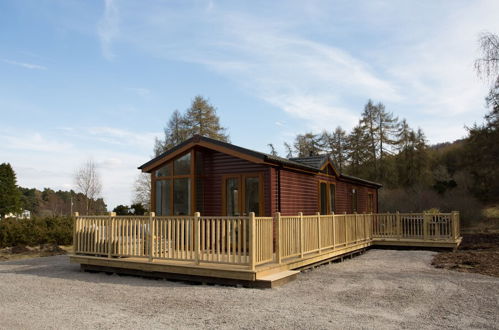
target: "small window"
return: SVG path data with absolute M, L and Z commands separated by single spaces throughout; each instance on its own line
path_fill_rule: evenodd
M 352 212 L 357 212 L 357 206 L 358 208 L 357 201 L 357 191 L 356 189 L 352 189 Z
M 329 213 L 331 213 L 335 212 L 335 186 L 334 184 L 330 184 L 329 187 Z
M 259 216 L 260 210 L 260 202 L 259 177 L 245 177 L 245 207 L 246 213 L 253 212 L 255 213 L 255 216 Z
M 228 178 L 226 181 L 226 189 L 227 211 L 226 209 L 227 215 L 231 216 L 235 215 L 236 216 L 240 215 L 239 212 L 240 208 L 239 205 L 239 195 L 240 191 L 239 182 L 239 178 Z
M 170 176 L 172 175 L 171 170 L 171 166 L 169 163 L 167 164 L 156 171 L 156 177 L 163 177 Z
M 368 212 L 374 212 L 374 195 L 371 193 L 369 193 L 368 196 Z
M 175 176 L 182 175 L 189 175 L 191 172 L 191 154 L 189 153 L 181 157 L 174 160 L 174 174 Z
M 320 213 L 324 215 L 328 213 L 327 210 L 327 199 L 328 201 L 327 194 L 327 183 L 323 182 L 321 182 L 320 185 Z

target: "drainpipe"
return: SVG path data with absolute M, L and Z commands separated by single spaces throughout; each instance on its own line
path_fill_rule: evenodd
M 281 212 L 281 182 L 280 173 L 281 167 L 280 165 L 277 169 L 277 196 L 278 194 L 277 202 L 277 206 L 278 212 Z

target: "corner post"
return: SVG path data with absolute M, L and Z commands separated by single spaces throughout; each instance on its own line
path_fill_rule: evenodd
M 276 261 L 279 265 L 281 262 L 282 255 L 281 248 L 281 222 L 281 215 L 280 211 L 275 213 L 276 227 Z
M 318 252 L 320 255 L 321 251 L 321 217 L 320 212 L 317 212 L 317 226 L 318 244 Z
M 76 254 L 77 251 L 79 251 L 79 247 L 80 243 L 78 238 L 77 240 L 77 230 L 79 213 L 78 212 L 74 212 L 73 231 L 73 254 Z
M 250 211 L 249 216 L 249 233 L 250 237 L 249 242 L 250 264 L 250 268 L 251 270 L 255 270 L 256 262 L 256 232 L 255 213 Z
M 194 232 L 195 236 L 195 263 L 199 266 L 200 260 L 200 212 L 195 212 L 194 216 L 195 226 Z
M 149 224 L 148 243 L 149 252 L 148 250 L 149 259 L 149 263 L 153 261 L 154 247 L 154 234 L 155 236 L 154 229 L 154 222 L 155 212 L 150 212 L 149 215 L 149 221 L 148 219 Z
M 304 238 L 303 221 L 303 213 L 301 212 L 299 212 L 300 226 L 300 257 L 303 258 L 304 254 Z
M 115 212 L 110 212 L 109 215 L 107 222 L 107 228 L 106 233 L 108 244 L 107 251 L 108 249 L 108 258 L 111 258 L 112 254 L 112 250 L 113 242 L 112 244 L 113 237 L 112 233 L 113 225 L 113 217 L 117 216 Z
M 396 211 L 396 222 L 397 238 L 400 240 L 402 238 L 401 227 L 401 219 L 399 211 Z

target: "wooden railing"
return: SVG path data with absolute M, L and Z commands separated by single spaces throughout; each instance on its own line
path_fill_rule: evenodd
M 380 239 L 384 238 L 397 239 L 441 240 L 457 240 L 460 234 L 459 228 L 460 226 L 459 212 L 454 211 L 450 213 L 395 213 L 373 214 L 373 239 Z
M 314 215 L 281 216 L 278 212 L 274 217 L 255 217 L 253 213 L 248 216 L 205 217 L 197 213 L 193 216 L 157 216 L 153 213 L 147 216 L 117 216 L 112 213 L 108 216 L 75 216 L 74 243 L 75 254 L 108 257 L 133 257 L 184 262 L 199 263 L 215 263 L 247 266 L 252 269 L 259 265 L 269 263 L 279 263 L 347 248 L 368 246 L 373 240 L 390 239 L 421 240 L 456 240 L 459 236 L 459 212 L 433 214 L 427 213 L 346 214 Z

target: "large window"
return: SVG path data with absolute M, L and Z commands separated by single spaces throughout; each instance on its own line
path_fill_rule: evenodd
M 187 153 L 169 162 L 160 168 L 155 173 L 156 205 L 155 210 L 157 215 L 189 215 L 193 212 L 192 207 L 192 187 L 193 177 L 191 160 L 192 161 L 191 153 Z
M 329 214 L 335 212 L 335 183 L 330 183 L 323 181 L 319 181 L 319 192 L 320 196 L 319 203 L 319 209 L 320 213 L 324 215 Z

